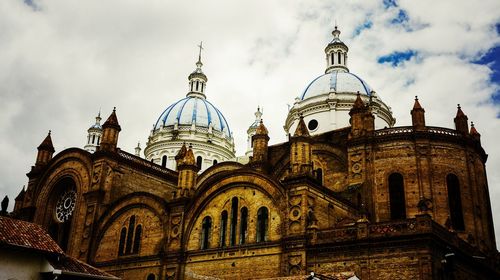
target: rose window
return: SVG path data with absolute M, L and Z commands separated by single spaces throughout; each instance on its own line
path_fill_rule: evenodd
M 76 192 L 74 191 L 67 191 L 61 196 L 57 202 L 56 207 L 56 217 L 59 222 L 66 222 L 71 216 L 74 210 L 76 202 Z

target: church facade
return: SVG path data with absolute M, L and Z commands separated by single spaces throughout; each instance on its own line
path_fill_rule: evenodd
M 339 39 L 340 31 L 335 28 L 332 40 L 325 49 L 327 66 L 324 74 L 313 80 L 291 108 L 284 129 L 290 136 L 285 143 L 269 145 L 268 132 L 258 109 L 256 121 L 248 128 L 249 142 L 246 160 L 236 160 L 232 133 L 224 116 L 205 96 L 207 78 L 201 69 L 201 48 L 196 70 L 189 76 L 189 88 L 186 97 L 171 105 L 162 113 L 150 134 L 143 159 L 139 146 L 133 155 L 118 148 L 120 127 L 115 109 L 101 126 L 99 117 L 90 129 L 85 149 L 71 148 L 55 154 L 50 133 L 39 147 L 35 164 L 28 174 L 28 186 L 15 200 L 14 217 L 41 224 L 67 254 L 124 279 L 268 279 L 294 276 L 303 280 L 311 271 L 332 279 L 340 273 L 354 273 L 361 279 L 500 279 L 500 258 L 496 246 L 485 166 L 487 155 L 481 145 L 480 135 L 458 106 L 454 129 L 425 125 L 425 111 L 417 97 L 411 111 L 412 125 L 395 127 L 391 110 L 365 82 L 347 68 L 347 46 Z

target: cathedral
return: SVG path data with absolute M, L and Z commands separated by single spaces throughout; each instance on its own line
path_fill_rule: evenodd
M 83 148 L 69 148 L 55 154 L 50 132 L 39 146 L 35 163 L 27 175 L 28 183 L 15 199 L 13 217 L 40 224 L 68 255 L 122 279 L 312 279 L 311 272 L 319 279 L 363 279 L 500 279 L 500 257 L 496 245 L 485 165 L 488 156 L 481 145 L 480 135 L 459 106 L 454 117 L 455 128 L 427 127 L 425 119 L 425 100 L 415 99 L 413 108 L 408 108 L 413 123 L 397 127 L 391 109 L 367 83 L 348 68 L 348 47 L 340 38 L 340 31 L 336 26 L 324 50 L 326 66 L 324 73 L 313 79 L 295 99 L 284 124 L 287 142 L 272 145 L 259 107 L 248 130 L 248 145 L 244 155 L 237 157 L 230 123 L 216 106 L 209 101 L 208 79 L 202 69 L 201 47 L 195 70 L 188 75 L 187 95 L 160 112 L 143 151 L 138 145 L 133 154 L 119 148 L 119 113 L 114 109 L 102 125 L 100 114 L 90 128 Z

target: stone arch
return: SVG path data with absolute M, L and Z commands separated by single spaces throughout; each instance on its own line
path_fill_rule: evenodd
M 118 255 L 119 239 L 120 231 L 126 219 L 131 215 L 135 215 L 137 220 L 143 227 L 141 228 L 143 237 L 149 234 L 149 239 L 144 239 L 144 244 L 150 242 L 143 247 L 152 247 L 155 248 L 147 252 L 152 253 L 159 252 L 164 246 L 164 239 L 168 224 L 168 213 L 165 202 L 163 199 L 149 193 L 140 192 L 127 195 L 112 203 L 109 207 L 102 215 L 95 225 L 95 232 L 97 233 L 92 241 L 90 257 L 90 260 L 97 262 L 107 258 L 115 260 Z M 100 254 L 99 249 L 104 240 L 111 245 L 111 252 Z M 116 234 L 116 240 L 110 242 L 112 234 Z M 140 256 L 146 252 L 141 251 Z M 159 223 L 158 227 L 152 226 Z M 148 222 L 147 219 L 154 220 Z M 115 233 L 114 228 L 118 228 Z

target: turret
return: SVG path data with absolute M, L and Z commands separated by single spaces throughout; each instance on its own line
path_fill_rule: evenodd
M 38 147 L 37 149 L 38 151 L 37 158 L 35 164 L 35 166 L 43 166 L 47 164 L 52 158 L 52 156 L 55 151 L 52 143 L 51 136 L 51 131 L 49 131 L 47 136 L 46 137 Z
M 291 144 L 290 157 L 290 161 L 291 171 L 292 175 L 312 175 L 312 151 L 310 141 L 310 135 L 307 127 L 305 123 L 302 115 L 301 115 L 296 129 L 294 135 L 290 139 Z
M 456 130 L 464 135 L 468 134 L 469 133 L 468 124 L 468 118 L 463 112 L 461 109 L 460 104 L 458 104 L 457 107 L 457 113 L 455 118 L 454 119 Z
M 100 123 L 101 119 L 100 114 L 100 110 L 98 114 L 98 116 L 94 119 L 96 119 L 95 124 L 90 127 L 87 131 L 88 131 L 87 142 L 85 146 L 84 147 L 85 150 L 92 153 L 96 151 L 98 146 L 100 145 L 100 143 L 102 135 L 102 127 Z
M 193 151 L 191 146 L 187 149 L 184 143 L 175 158 L 177 162 L 177 169 L 179 173 L 178 178 L 178 191 L 177 195 L 181 197 L 190 197 L 193 193 L 196 182 L 197 176 L 197 172 L 201 169 L 197 166 Z
M 100 147 L 100 150 L 107 151 L 112 151 L 112 152 L 116 151 L 118 139 L 119 132 L 122 130 L 118 122 L 116 114 L 116 108 L 114 108 L 113 111 L 106 121 L 102 126 L 103 130 L 103 134 Z
M 260 123 L 255 132 L 255 135 L 252 136 L 253 155 L 251 159 L 251 163 L 260 163 L 262 164 L 268 161 L 268 144 L 269 138 L 267 129 L 264 125 L 261 118 Z
M 411 111 L 412 120 L 412 124 L 415 130 L 423 130 L 425 127 L 425 111 L 421 106 L 418 100 L 418 96 L 415 96 L 415 102 L 412 110 Z

